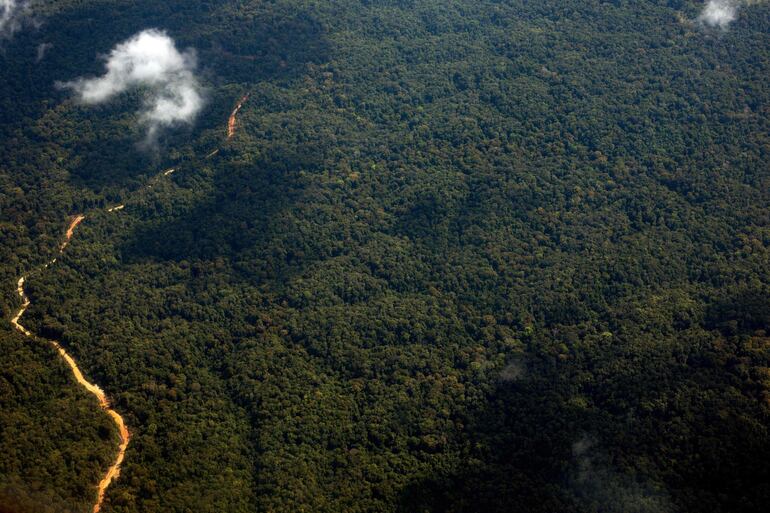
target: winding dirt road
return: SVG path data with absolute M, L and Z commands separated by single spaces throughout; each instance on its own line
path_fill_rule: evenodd
M 121 465 L 124 459 L 126 450 L 130 440 L 130 434 L 121 415 L 111 408 L 109 401 L 102 389 L 85 378 L 76 362 L 61 345 L 57 340 L 47 340 L 54 347 L 69 366 L 77 382 L 98 399 L 100 406 L 112 419 L 118 428 L 120 439 L 118 454 L 114 462 L 98 485 L 98 497 L 93 509 L 93 513 L 98 513 L 101 508 L 106 490 L 111 483 L 119 474 Z M 25 292 L 24 286 L 27 278 L 23 276 L 18 281 L 17 291 L 22 301 L 22 305 L 11 321 L 13 327 L 27 337 L 34 337 L 33 333 L 24 327 L 19 321 L 31 303 Z M 85 215 L 77 215 L 71 222 L 67 229 L 64 240 L 60 246 L 59 254 L 63 253 L 79 224 L 85 219 Z M 47 268 L 56 262 L 55 258 L 43 267 Z
M 93 507 L 93 513 L 97 513 L 101 510 L 106 490 L 119 475 L 120 471 L 131 436 L 123 418 L 118 412 L 111 408 L 108 398 L 102 389 L 97 385 L 88 381 L 84 376 L 77 363 L 58 341 L 45 339 L 54 347 L 69 366 L 77 382 L 98 399 L 100 407 L 111 417 L 118 429 L 120 437 L 120 442 L 117 457 L 97 486 L 97 500 Z M 16 315 L 11 319 L 11 323 L 15 329 L 27 337 L 32 338 L 36 336 L 19 322 L 31 303 L 25 291 L 26 276 L 22 276 L 17 282 L 17 291 L 22 303 Z M 63 254 L 79 225 L 85 220 L 86 216 L 81 214 L 72 218 L 66 230 L 64 239 L 60 245 L 58 255 Z M 227 139 L 231 138 L 236 132 L 236 118 L 239 111 L 249 97 L 248 92 L 240 100 L 228 119 L 227 128 Z M 124 203 L 105 209 L 111 213 L 125 209 Z M 168 177 L 178 170 L 171 168 L 160 173 L 163 177 Z M 57 262 L 58 256 L 42 266 L 42 269 L 47 269 Z M 219 154 L 219 147 L 207 155 L 207 159 Z M 144 187 L 151 188 L 151 183 Z
M 231 114 L 228 120 L 227 131 L 227 140 L 231 139 L 236 133 L 236 127 L 237 115 L 239 111 L 242 107 L 245 102 L 249 99 L 249 95 L 247 92 L 240 100 Z

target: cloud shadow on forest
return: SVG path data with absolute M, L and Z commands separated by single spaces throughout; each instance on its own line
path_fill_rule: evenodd
M 468 441 L 469 451 L 465 458 L 472 463 L 442 476 L 429 476 L 408 486 L 402 491 L 399 512 L 448 513 L 531 511 L 571 511 L 574 505 L 574 498 L 564 491 L 574 435 L 590 427 L 591 416 L 563 401 L 565 387 L 569 386 L 568 380 L 561 376 L 558 363 L 544 361 L 528 363 L 527 379 L 512 381 L 502 376 L 490 393 L 484 405 L 463 421 L 465 433 L 471 433 Z
M 502 375 L 478 410 L 462 421 L 469 436 L 465 467 L 413 482 L 402 491 L 400 511 L 427 513 L 508 513 L 512 511 L 542 512 L 669 513 L 677 511 L 707 512 L 762 511 L 770 494 L 765 463 L 770 456 L 770 443 L 757 434 L 755 419 L 766 418 L 762 405 L 752 397 L 737 397 L 728 384 L 735 379 L 729 368 L 715 364 L 725 355 L 694 351 L 686 366 L 660 355 L 654 346 L 639 360 L 631 359 L 620 343 L 600 354 L 583 354 L 584 362 L 561 362 L 545 353 L 529 359 L 525 377 L 511 382 Z M 720 305 L 716 306 L 717 327 L 724 327 L 726 317 L 746 317 Z M 757 303 L 742 292 L 731 299 L 722 299 L 726 305 L 742 301 Z M 600 359 L 611 361 L 612 373 L 594 361 Z M 588 384 L 578 387 L 579 377 L 594 373 Z M 741 414 L 726 414 L 728 404 Z M 705 326 L 715 322 L 707 318 Z

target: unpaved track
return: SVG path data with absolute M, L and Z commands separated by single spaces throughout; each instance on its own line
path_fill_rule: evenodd
M 100 406 L 112 419 L 118 428 L 120 439 L 120 443 L 115 461 L 100 482 L 97 489 L 98 494 L 96 502 L 93 507 L 93 513 L 97 513 L 101 510 L 106 490 L 119 475 L 121 466 L 131 437 L 123 418 L 118 412 L 111 408 L 108 398 L 101 388 L 97 385 L 88 381 L 82 373 L 77 363 L 58 341 L 46 339 L 59 353 L 70 368 L 77 382 L 98 399 Z M 25 291 L 26 275 L 18 279 L 17 290 L 22 302 L 21 306 L 15 316 L 11 319 L 11 323 L 15 329 L 27 337 L 32 338 L 36 336 L 20 323 L 21 318 L 29 307 L 31 303 Z M 72 218 L 67 228 L 63 242 L 59 246 L 59 255 L 63 254 L 79 225 L 85 220 L 86 216 L 81 214 Z M 228 119 L 227 127 L 228 139 L 235 135 L 237 114 L 249 97 L 248 92 L 240 100 Z M 178 168 L 170 168 L 159 174 L 166 178 L 176 172 Z M 119 211 L 126 207 L 123 203 L 105 210 L 111 213 Z M 43 271 L 57 262 L 58 256 L 42 266 Z M 207 155 L 207 159 L 219 154 L 219 147 Z M 151 183 L 144 187 L 151 188 Z
M 56 340 L 47 340 L 54 347 L 69 366 L 77 382 L 90 393 L 97 397 L 101 408 L 110 416 L 118 428 L 120 439 L 118 454 L 114 462 L 98 485 L 98 497 L 93 509 L 93 513 L 98 513 L 101 508 L 106 490 L 111 483 L 119 474 L 120 470 L 130 438 L 130 434 L 121 415 L 111 408 L 108 399 L 100 387 L 88 381 L 82 373 L 77 363 Z M 31 304 L 24 288 L 26 277 L 21 277 L 18 282 L 17 291 L 22 301 L 22 305 L 11 321 L 13 327 L 27 337 L 34 337 L 34 334 L 24 327 L 19 321 Z M 77 215 L 71 222 L 67 229 L 64 240 L 60 246 L 59 255 L 65 250 L 79 224 L 85 219 L 85 215 Z M 56 262 L 56 257 L 42 268 L 46 269 Z
M 227 131 L 227 140 L 231 139 L 235 135 L 236 131 L 237 114 L 242 107 L 245 102 L 250 98 L 248 93 L 242 97 L 231 114 L 228 120 Z

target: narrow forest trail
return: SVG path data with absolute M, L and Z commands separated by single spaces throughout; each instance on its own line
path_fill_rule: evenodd
M 228 120 L 227 131 L 227 140 L 231 139 L 236 133 L 236 127 L 237 115 L 240 110 L 245 102 L 250 98 L 248 93 L 243 96 L 232 112 Z
M 118 454 L 114 462 L 98 485 L 98 497 L 93 509 L 93 513 L 97 513 L 100 511 L 106 489 L 118 475 L 130 440 L 130 434 L 121 415 L 111 408 L 109 401 L 102 389 L 85 378 L 77 363 L 67 352 L 57 340 L 47 340 L 54 347 L 69 366 L 77 382 L 90 393 L 98 399 L 100 406 L 112 419 L 118 428 L 120 439 Z M 13 327 L 27 337 L 34 337 L 34 334 L 24 327 L 19 321 L 31 304 L 30 300 L 25 291 L 24 287 L 26 280 L 26 276 L 19 278 L 17 291 L 22 301 L 20 309 L 11 321 Z M 67 229 L 64 240 L 59 249 L 59 256 L 63 253 L 73 236 L 79 224 L 85 219 L 85 215 L 78 215 L 72 220 Z M 56 257 L 42 267 L 45 269 L 56 262 Z
M 97 385 L 86 379 L 75 360 L 57 340 L 45 339 L 54 347 L 69 366 L 77 382 L 90 393 L 98 399 L 100 408 L 106 412 L 117 426 L 120 438 L 118 453 L 113 464 L 109 468 L 97 487 L 97 500 L 93 507 L 93 513 L 98 513 L 101 509 L 106 491 L 110 484 L 120 475 L 120 468 L 124 460 L 131 436 L 123 418 L 116 410 L 112 409 L 109 401 L 103 390 Z M 31 302 L 25 291 L 25 284 L 29 275 L 19 277 L 17 284 L 17 291 L 22 303 L 16 314 L 10 321 L 13 327 L 25 336 L 31 338 L 43 338 L 38 337 L 20 323 L 21 318 L 30 306 Z M 86 214 L 78 214 L 72 218 L 66 230 L 64 239 L 60 245 L 57 256 L 42 266 L 42 269 L 47 269 L 57 262 L 58 256 L 62 255 L 73 237 L 77 228 L 86 218 Z M 249 96 L 248 92 L 241 99 L 229 117 L 227 125 L 228 140 L 235 134 L 237 114 Z M 118 212 L 125 208 L 125 204 L 120 204 L 104 210 L 110 213 Z M 161 177 L 168 177 L 177 171 L 177 168 L 170 168 L 157 175 Z M 205 157 L 210 158 L 219 153 L 218 147 Z M 152 179 L 144 188 L 152 188 Z

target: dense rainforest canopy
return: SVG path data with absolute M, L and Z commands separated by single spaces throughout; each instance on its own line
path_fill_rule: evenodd
M 93 397 L 80 388 L 47 339 L 58 339 L 124 417 L 133 435 L 119 479 L 108 488 L 102 511 L 111 513 L 368 512 L 710 512 L 761 512 L 770 498 L 770 2 L 730 2 L 736 19 L 715 27 L 699 19 L 701 0 L 63 0 L 32 2 L 0 42 L 0 304 L 4 320 L 18 311 L 17 278 L 27 273 L 31 305 L 23 320 L 39 338 L 24 338 L 3 321 L 0 335 L 0 513 L 91 512 L 97 485 L 115 455 L 118 432 Z M 103 73 L 105 56 L 118 44 L 148 27 L 166 31 L 180 49 L 195 49 L 196 75 L 205 103 L 194 124 L 163 130 L 148 144 L 139 117 L 148 92 L 137 88 L 98 106 L 82 104 L 63 83 Z M 88 214 L 64 254 L 43 273 L 39 266 L 54 257 L 71 215 Z M 233 138 L 226 139 L 226 121 L 236 103 L 248 92 Z

